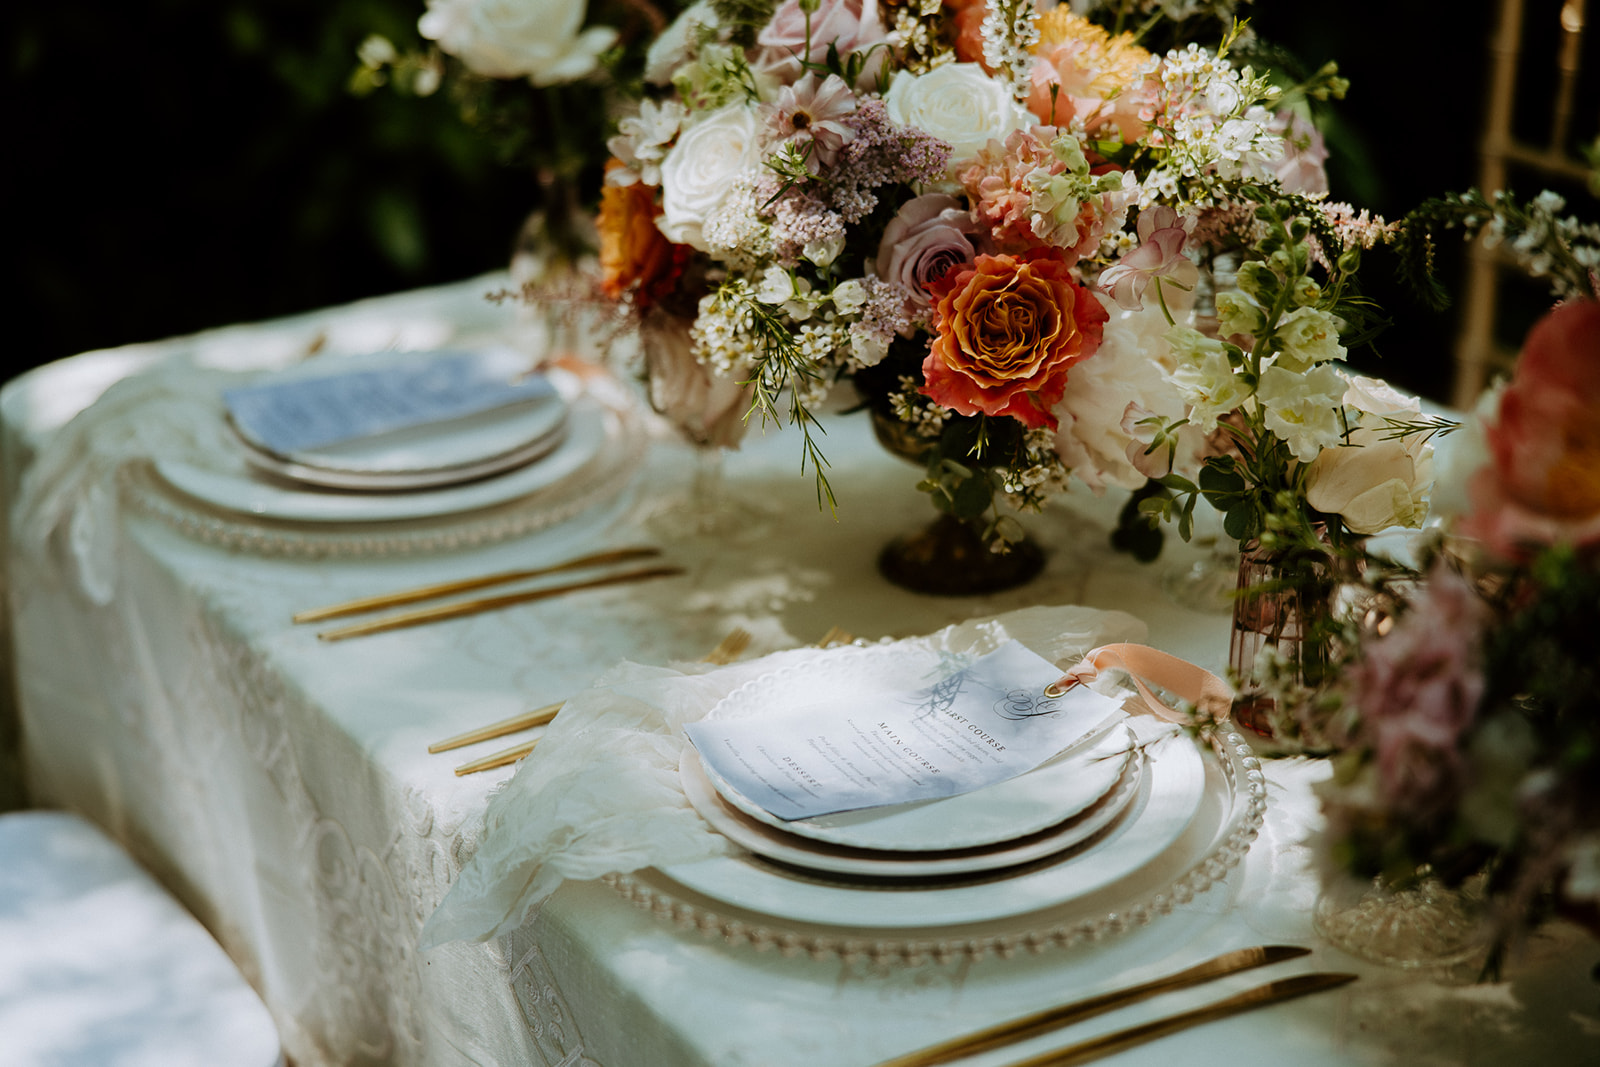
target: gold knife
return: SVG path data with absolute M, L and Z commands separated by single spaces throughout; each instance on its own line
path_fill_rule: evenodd
M 535 590 L 399 612 L 367 622 L 319 632 L 316 637 L 324 641 L 335 641 L 456 618 L 528 603 L 573 592 L 638 581 L 682 575 L 686 570 L 675 566 L 658 566 Z
M 1171 975 L 1134 986 L 1048 1009 L 916 1051 L 882 1063 L 878 1067 L 929 1067 L 1027 1039 L 1108 1011 L 1164 993 L 1210 981 L 1227 975 L 1308 955 L 1311 950 L 1296 946 L 1271 945 L 1234 950 Z
M 1275 981 L 1252 989 L 1211 1005 L 1112 1033 L 1011 1064 L 1006 1067 L 1074 1067 L 1192 1027 L 1216 1021 L 1257 1008 L 1335 988 L 1356 980 L 1357 975 L 1346 973 L 1311 973 Z
M 660 549 L 649 546 L 604 551 L 537 568 L 501 572 L 490 575 L 441 583 L 392 593 L 376 595 L 329 606 L 301 611 L 293 616 L 292 621 L 297 624 L 324 620 L 409 604 L 566 571 L 660 556 Z

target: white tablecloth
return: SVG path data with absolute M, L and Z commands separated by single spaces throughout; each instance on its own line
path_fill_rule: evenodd
M 591 546 L 639 543 L 641 515 L 687 482 L 689 452 L 660 433 L 630 488 L 609 505 L 536 535 L 457 552 L 330 559 L 264 555 L 207 543 L 153 516 L 126 509 L 117 530 L 118 594 L 102 608 L 78 591 L 60 549 L 43 562 L 10 545 L 9 578 L 26 773 L 33 803 L 77 809 L 111 831 L 213 930 L 270 1006 L 296 1064 L 792 1065 L 861 1065 L 1028 1010 L 1178 968 L 1227 948 L 1275 941 L 1318 946 L 1309 918 L 1317 892 L 1302 841 L 1317 818 L 1308 785 L 1326 769 L 1306 760 L 1271 763 L 1268 825 L 1245 863 L 1221 885 L 1152 925 L 1090 947 L 896 967 L 760 953 L 663 922 L 599 883 L 567 884 L 515 936 L 417 953 L 416 932 L 474 850 L 487 796 L 512 770 L 456 779 L 452 766 L 488 747 L 430 757 L 428 742 L 571 694 L 615 662 L 697 658 L 734 624 L 757 633 L 757 651 L 814 641 L 833 624 L 861 636 L 906 635 L 1032 603 L 1074 603 L 1133 611 L 1149 623 L 1151 643 L 1218 670 L 1226 659 L 1226 617 L 1177 608 L 1158 591 L 1161 572 L 1195 555 L 1189 548 L 1150 568 L 1109 552 L 1104 537 L 1121 499 L 1083 493 L 1027 523 L 1051 551 L 1047 573 L 1022 591 L 966 600 L 921 597 L 886 586 L 873 566 L 880 545 L 931 516 L 911 469 L 882 453 L 861 416 L 831 420 L 824 443 L 841 506 L 838 521 L 819 511 L 793 433 L 754 434 L 727 465 L 731 489 L 773 511 L 766 535 L 664 544 L 688 578 L 577 595 L 461 621 L 331 645 L 287 621 L 294 610 L 376 591 L 564 558 Z M 1504 984 L 1456 988 L 1362 966 L 1324 946 L 1304 969 L 1360 969 L 1363 980 L 1343 990 L 1209 1027 L 1128 1054 L 1117 1063 L 1164 1065 L 1177 1051 L 1195 1063 L 1600 1063 L 1600 989 L 1588 977 L 1600 947 L 1561 925 L 1540 934 Z M 502 280 L 490 278 L 278 322 L 70 359 L 22 376 L 0 395 L 9 498 L 34 454 L 112 381 L 154 362 L 188 356 L 212 366 L 272 367 L 307 354 L 516 336 L 516 314 L 480 299 Z M 1132 1008 L 1081 1026 L 1074 1037 L 1122 1027 L 1265 980 L 1263 972 Z M 1018 1050 L 970 1062 L 1007 1063 Z

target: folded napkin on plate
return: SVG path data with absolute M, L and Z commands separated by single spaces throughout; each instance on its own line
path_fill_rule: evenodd
M 776 670 L 822 661 L 830 651 L 807 648 L 774 653 L 753 661 L 720 668 L 697 664 L 655 668 L 624 662 L 601 677 L 592 688 L 573 697 L 508 783 L 489 800 L 481 846 L 421 932 L 421 948 L 456 940 L 483 940 L 518 929 L 539 903 L 567 879 L 590 880 L 606 874 L 698 860 L 730 851 L 734 847 L 692 809 L 679 783 L 678 766 L 687 742 L 683 727 L 704 717 L 718 701 L 749 681 Z M 1074 665 L 1090 650 L 1106 643 L 1143 640 L 1147 627 L 1131 615 L 1076 606 L 1026 608 L 992 618 L 965 622 L 900 644 L 952 655 L 980 656 L 1014 639 L 1064 669 Z
M 355 369 L 332 372 L 322 364 L 312 374 L 300 369 L 223 393 L 228 409 L 242 435 L 257 446 L 281 455 L 396 431 L 446 422 L 555 395 L 555 389 L 543 375 L 528 375 L 528 357 L 513 350 L 492 348 L 476 351 L 444 351 L 400 354 L 384 353 L 381 361 L 361 360 Z

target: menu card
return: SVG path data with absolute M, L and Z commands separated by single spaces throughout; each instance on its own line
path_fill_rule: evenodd
M 297 375 L 225 391 L 224 400 L 241 435 L 259 446 L 283 455 L 383 433 L 455 419 L 555 395 L 555 389 L 544 376 L 527 374 L 527 357 L 515 352 L 491 350 L 479 352 L 439 352 L 399 355 L 379 367 L 311 377 Z
M 1091 740 L 1120 710 L 1120 702 L 1079 686 L 1060 697 L 1045 697 L 1044 687 L 1061 677 L 1062 670 L 1014 640 L 930 686 L 912 691 L 869 693 L 769 717 L 702 721 L 685 728 L 708 770 L 744 797 L 780 819 L 792 820 L 851 810 L 959 795 L 1015 777 Z

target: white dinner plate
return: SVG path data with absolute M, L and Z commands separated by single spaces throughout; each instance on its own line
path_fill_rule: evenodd
M 608 438 L 608 421 L 618 417 L 592 398 L 584 397 L 571 403 L 567 429 L 558 446 L 545 458 L 500 475 L 473 482 L 408 493 L 347 492 L 287 484 L 249 470 L 219 471 L 175 461 L 158 461 L 154 466 L 159 476 L 176 489 L 200 501 L 225 510 L 266 518 L 307 523 L 358 523 L 415 520 L 455 514 L 501 504 L 554 485 L 575 474 L 596 457 Z
M 661 873 L 698 894 L 753 912 L 809 924 L 882 929 L 905 929 L 975 923 L 1025 914 L 1068 903 L 1111 886 L 1156 861 L 1183 836 L 1198 812 L 1205 792 L 1206 770 L 1195 741 L 1178 727 L 1142 715 L 1129 720 L 1150 763 L 1129 809 L 1104 834 L 1081 847 L 1014 871 L 983 878 L 929 883 L 883 880 L 872 883 L 844 882 L 768 863 L 748 854 L 666 866 Z
M 822 872 L 870 877 L 897 878 L 959 875 L 996 870 L 1047 857 L 1083 843 L 1109 826 L 1125 809 L 1137 791 L 1144 763 L 1136 754 L 1132 733 L 1126 727 L 1109 733 L 1100 746 L 1111 757 L 1117 748 L 1126 758 L 1114 761 L 1123 771 L 1110 790 L 1089 808 L 1053 827 L 1017 841 L 979 850 L 917 853 L 860 850 L 831 845 L 790 834 L 749 817 L 720 798 L 693 747 L 686 748 L 679 775 L 692 807 L 715 829 L 757 855 L 799 867 Z
M 1057 758 L 1019 776 L 961 795 L 835 813 L 798 820 L 782 820 L 743 795 L 710 767 L 701 766 L 721 798 L 749 817 L 790 834 L 848 848 L 888 851 L 921 852 L 985 847 L 1030 836 L 1073 817 L 1103 797 L 1119 780 L 1132 751 L 1110 728 L 1116 720 L 1108 720 L 1105 733 L 1089 747 Z M 812 677 L 803 699 L 810 703 Z M 1112 734 L 1110 745 L 1105 745 L 1105 734 Z
M 446 444 L 472 431 L 465 423 L 509 421 L 514 413 L 502 410 L 457 421 L 454 432 L 434 425 L 429 435 L 416 430 L 362 440 L 362 452 L 379 463 L 389 462 L 394 469 L 344 469 L 326 464 L 314 465 L 286 459 L 264 451 L 241 439 L 247 464 L 273 477 L 314 487 L 361 492 L 408 492 L 461 484 L 501 474 L 541 459 L 559 447 L 564 435 L 567 412 L 565 401 L 554 407 L 544 405 L 544 417 L 526 423 L 529 430 L 537 426 L 541 435 L 525 439 L 508 451 L 466 462 L 412 467 L 403 464 L 419 463 L 418 458 L 406 455 L 424 439 L 430 436 Z M 407 440 L 390 450 L 383 439 L 403 435 Z M 466 450 L 453 450 L 458 456 Z

